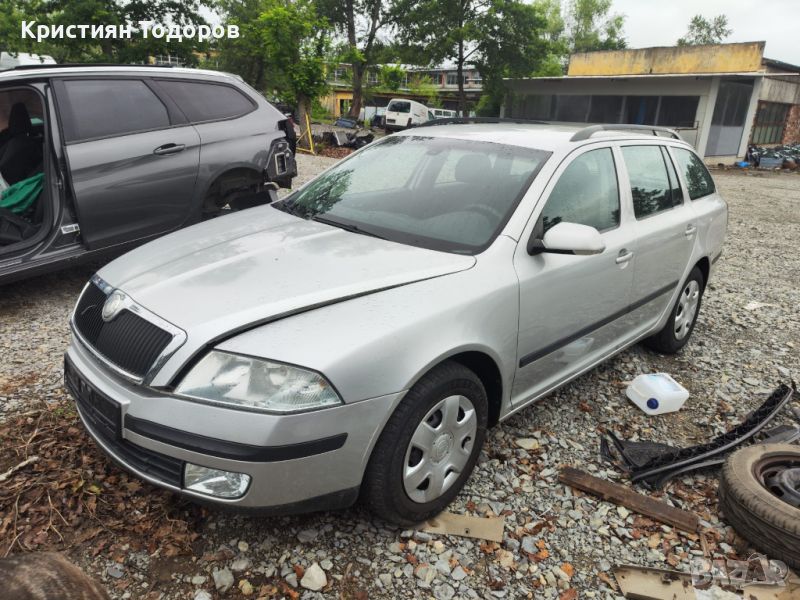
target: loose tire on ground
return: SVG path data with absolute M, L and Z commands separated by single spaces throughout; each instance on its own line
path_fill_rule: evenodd
M 769 557 L 782 561 L 794 569 L 800 569 L 800 510 L 782 500 L 764 487 L 758 477 L 758 472 L 771 462 L 787 460 L 800 467 L 800 446 L 788 444 L 761 444 L 747 447 L 737 451 L 728 458 L 723 468 L 718 492 L 721 510 L 725 519 L 743 537 Z
M 366 470 L 361 492 L 362 500 L 373 513 L 390 522 L 404 526 L 410 526 L 431 518 L 441 512 L 456 497 L 473 470 L 485 438 L 488 419 L 488 402 L 486 392 L 479 378 L 471 370 L 456 362 L 448 361 L 436 367 L 416 383 L 399 404 L 387 423 L 372 453 Z M 463 397 L 474 409 L 475 427 L 474 438 L 468 446 L 469 456 L 457 477 L 440 496 L 429 501 L 413 500 L 406 491 L 407 482 L 405 478 L 412 438 L 430 413 L 444 400 L 454 396 Z M 458 418 L 463 418 L 459 407 Z
M 690 273 L 687 279 L 682 283 L 680 294 L 676 300 L 666 324 L 659 332 L 643 341 L 646 346 L 658 352 L 665 354 L 675 354 L 683 348 L 691 337 L 701 306 L 705 283 L 702 271 L 696 265 Z M 676 333 L 677 324 L 686 308 L 687 294 L 696 294 L 696 303 L 694 303 L 694 309 L 681 336 Z

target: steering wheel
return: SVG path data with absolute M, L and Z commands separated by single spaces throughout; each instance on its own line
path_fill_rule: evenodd
M 499 211 L 494 208 L 487 205 L 474 203 L 474 204 L 469 205 L 464 208 L 465 211 L 471 211 L 479 213 L 493 221 L 495 220 L 500 221 L 503 219 L 503 214 Z

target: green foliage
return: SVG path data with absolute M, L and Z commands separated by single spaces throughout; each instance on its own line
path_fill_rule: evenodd
M 390 91 L 398 91 L 402 86 L 405 79 L 405 70 L 399 65 L 384 65 L 380 67 L 379 76 L 379 82 L 380 86 Z
M 610 14 L 612 0 L 572 0 L 565 22 L 566 40 L 570 52 L 588 52 L 600 50 L 613 50 L 625 48 L 627 44 L 623 36 L 624 16 L 617 14 Z
M 440 103 L 438 96 L 438 89 L 429 76 L 422 74 L 414 74 L 410 76 L 408 86 L 410 93 L 416 96 L 420 96 L 424 99 L 422 103 L 429 107 L 438 107 Z
M 677 41 L 678 46 L 713 44 L 721 43 L 733 32 L 728 26 L 728 19 L 726 15 L 719 15 L 709 20 L 698 14 L 691 19 L 686 35 Z
M 52 55 L 58 62 L 83 62 L 144 63 L 152 56 L 166 54 L 178 57 L 188 64 L 196 64 L 198 60 L 195 53 L 207 51 L 208 42 L 200 42 L 195 38 L 180 41 L 154 38 L 150 35 L 146 40 L 138 31 L 138 21 L 153 21 L 158 23 L 195 26 L 206 23 L 200 13 L 201 6 L 209 6 L 210 0 L 80 0 L 0 0 L 0 49 L 9 52 L 29 52 Z M 123 25 L 130 24 L 136 28 L 131 38 L 113 39 L 50 39 L 39 42 L 21 37 L 21 20 L 33 21 L 43 25 Z
M 306 103 L 310 110 L 310 100 L 326 92 L 325 57 L 329 47 L 328 22 L 318 15 L 315 4 L 310 0 L 226 0 L 220 5 L 224 12 L 226 24 L 237 24 L 240 29 L 240 38 L 226 40 L 219 48 L 219 58 L 222 68 L 237 73 L 259 90 L 273 93 L 283 100 L 293 104 Z

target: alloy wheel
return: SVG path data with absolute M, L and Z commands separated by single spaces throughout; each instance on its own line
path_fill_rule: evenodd
M 466 466 L 472 453 L 476 436 L 478 421 L 475 408 L 469 398 L 461 395 L 453 395 L 445 398 L 432 407 L 415 429 L 406 451 L 403 472 L 403 484 L 406 493 L 411 500 L 418 503 L 428 503 L 440 497 L 456 482 Z

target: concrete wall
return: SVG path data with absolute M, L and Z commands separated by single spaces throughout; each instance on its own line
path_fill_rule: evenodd
M 571 54 L 567 76 L 606 75 L 690 74 L 752 72 L 762 70 L 762 59 L 765 42 L 747 42 L 743 43 L 693 46 L 661 47 Z
M 764 79 L 760 97 L 762 101 L 790 104 L 800 104 L 800 76 L 797 77 L 787 78 L 768 77 Z

